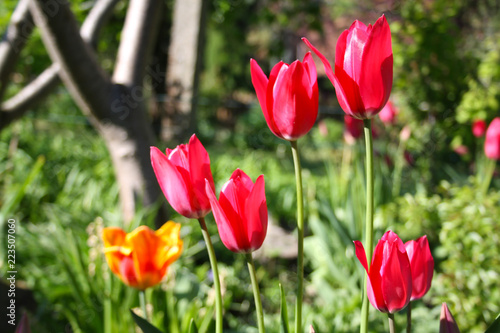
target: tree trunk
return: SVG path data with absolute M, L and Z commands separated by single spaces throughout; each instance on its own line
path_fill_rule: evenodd
M 174 6 L 171 40 L 169 52 L 167 79 L 167 113 L 163 124 L 162 140 L 186 141 L 195 129 L 195 110 L 197 102 L 198 81 L 201 64 L 201 52 L 203 45 L 207 0 L 176 0 Z
M 143 208 L 149 206 L 159 199 L 161 193 L 150 163 L 149 148 L 153 143 L 153 137 L 144 106 L 144 93 L 142 86 L 146 64 L 154 37 L 159 14 L 162 9 L 160 0 L 131 0 L 122 35 L 113 80 L 107 76 L 98 63 L 94 51 L 81 38 L 77 24 L 66 0 L 35 0 L 30 4 L 33 17 L 41 32 L 42 38 L 53 61 L 61 66 L 60 75 L 62 80 L 79 106 L 103 137 L 110 152 L 119 187 L 124 221 L 128 222 L 133 218 L 141 200 Z M 163 223 L 165 215 L 160 213 L 158 222 Z

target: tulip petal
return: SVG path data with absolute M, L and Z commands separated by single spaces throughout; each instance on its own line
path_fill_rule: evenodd
M 432 281 L 434 265 L 434 261 L 429 247 L 427 237 L 424 235 L 418 239 L 409 241 L 405 243 L 406 251 L 411 265 L 412 281 L 412 293 L 411 300 L 422 298 L 427 292 L 430 289 Z
M 245 224 L 246 220 L 244 219 L 245 213 L 245 199 L 249 195 L 243 196 L 240 191 L 248 191 L 241 186 L 241 180 L 237 179 L 230 179 L 222 188 L 219 198 L 219 202 L 221 207 L 225 213 L 233 231 L 239 249 L 248 249 L 250 245 L 247 233 L 246 232 L 247 228 Z
M 119 273 L 115 273 L 121 278 L 123 282 L 129 286 L 142 290 L 146 289 L 146 287 L 143 287 L 139 281 L 136 272 L 134 262 L 132 256 L 126 256 L 120 260 L 119 267 Z
M 384 250 L 385 242 L 381 239 L 377 244 L 374 251 L 370 268 L 370 271 L 367 282 L 367 294 L 371 304 L 380 311 L 385 312 L 389 312 L 384 297 L 382 290 L 382 281 L 384 277 L 382 269 L 384 260 Z
M 368 37 L 362 54 L 360 74 L 358 82 L 360 91 L 366 111 L 369 113 L 370 118 L 378 112 L 387 102 L 392 88 L 393 78 L 393 57 L 391 41 L 391 32 L 385 16 L 381 16 L 375 23 Z
M 411 285 L 411 273 L 408 258 L 405 252 L 401 253 L 399 248 L 397 242 L 386 241 L 384 250 L 385 258 L 381 271 L 383 272 L 382 281 L 382 293 L 389 313 L 394 313 L 404 308 L 409 303 L 411 295 L 411 289 L 407 287 Z
M 336 81 L 335 75 L 332 68 L 330 64 L 324 55 L 309 42 L 307 38 L 303 37 L 302 39 L 311 50 L 319 57 L 322 62 L 324 66 L 325 72 L 327 76 L 334 85 L 334 81 Z
M 460 333 L 460 331 L 456 322 L 446 303 L 444 302 L 443 301 L 440 317 L 440 326 L 439 333 Z
M 263 175 L 260 175 L 257 179 L 250 194 L 249 194 L 245 204 L 247 234 L 250 242 L 250 246 L 252 251 L 256 250 L 260 248 L 267 234 L 268 220 L 268 213 L 265 194 L 265 183 Z
M 355 118 L 363 119 L 364 111 L 364 106 L 360 94 L 358 84 L 344 69 L 345 56 L 347 45 L 347 39 L 351 30 L 345 30 L 339 38 L 336 45 L 335 64 L 335 73 L 337 80 L 333 82 L 338 100 L 340 105 L 345 112 Z M 352 28 L 355 24 L 353 23 Z
M 244 195 L 240 195 L 240 198 L 246 198 L 251 191 L 254 186 L 254 184 L 250 177 L 243 171 L 241 169 L 237 168 L 232 174 L 229 179 L 231 179 L 237 183 L 238 183 L 238 192 Z
M 180 172 L 159 149 L 155 147 L 151 147 L 150 150 L 152 166 L 160 186 L 167 200 L 174 209 L 180 214 L 187 217 L 194 218 L 199 216 L 193 216 L 193 209 L 190 198 L 192 196 L 189 189 L 190 183 L 186 182 L 190 180 L 185 178 Z M 174 153 L 174 150 L 170 156 Z
M 157 237 L 161 239 L 165 246 L 158 248 L 157 261 L 156 265 L 159 267 L 167 267 L 179 258 L 182 252 L 183 246 L 183 242 L 180 238 L 180 231 L 181 225 L 172 221 L 168 221 L 159 229 L 155 233 Z
M 366 252 L 365 252 L 363 244 L 359 241 L 354 241 L 355 247 L 355 252 L 358 259 L 364 268 L 367 273 L 369 272 L 367 261 Z
M 215 194 L 208 181 L 206 181 L 206 192 L 210 202 L 212 210 L 217 226 L 221 240 L 228 249 L 234 252 L 238 252 L 238 243 L 235 237 L 235 231 L 233 230 L 233 226 L 230 222 L 215 195 Z
M 376 287 L 380 285 L 380 277 L 378 273 L 379 263 L 372 262 L 372 266 L 368 269 L 367 257 L 363 246 L 360 241 L 354 241 L 356 251 L 356 255 L 358 259 L 365 269 L 367 273 L 367 294 L 370 302 L 374 307 L 380 311 L 387 311 L 385 305 L 380 289 Z M 376 251 L 380 247 L 377 246 Z
M 145 226 L 141 226 L 128 234 L 126 240 L 134 250 L 132 253 L 137 279 L 140 284 L 149 286 L 157 284 L 163 278 L 165 271 L 161 271 L 163 264 L 162 254 L 159 250 L 164 248 L 165 244 L 152 230 Z
M 344 71 L 354 82 L 359 83 L 359 79 L 361 75 L 362 67 L 362 58 L 363 52 L 368 36 L 366 30 L 366 26 L 360 21 L 356 20 L 349 29 L 345 39 L 346 44 L 345 49 L 343 46 L 344 51 L 342 67 Z M 338 62 L 336 59 L 336 67 Z
M 124 244 L 126 235 L 125 231 L 120 228 L 116 227 L 108 227 L 103 229 L 102 233 L 102 237 L 104 244 L 105 247 L 120 246 Z
M 485 139 L 484 150 L 485 154 L 489 159 L 496 160 L 500 160 L 500 117 L 496 117 L 489 125 L 485 135 Z
M 276 126 L 273 115 L 274 114 L 273 105 L 273 88 L 278 74 L 282 66 L 286 64 L 281 61 L 273 67 L 270 74 L 269 79 L 266 86 L 265 97 L 258 97 L 266 122 L 269 128 L 273 134 L 279 137 L 282 137 L 279 128 Z M 262 70 L 254 60 L 253 72 L 251 73 L 256 76 L 254 87 L 256 83 L 260 90 L 262 89 L 265 76 Z M 253 76 L 252 77 L 252 82 L 254 82 Z M 261 95 L 264 91 L 260 91 Z M 251 70 L 252 68 L 252 61 L 251 63 Z M 264 78 L 261 78 L 263 74 Z M 265 103 L 265 106 L 262 104 Z
M 209 156 L 206 150 L 198 139 L 194 133 L 189 141 L 189 151 L 188 158 L 191 189 L 194 194 L 191 197 L 193 203 L 192 206 L 198 205 L 199 217 L 204 216 L 210 211 L 210 204 L 205 191 L 205 179 L 208 180 L 213 189 L 215 189 L 213 178 L 210 167 L 210 161 Z
M 310 90 L 308 91 L 309 95 L 309 97 L 313 98 L 314 86 L 316 85 L 317 87 L 317 72 L 316 68 L 311 52 L 307 52 L 305 56 L 304 55 L 303 63 L 308 75 L 309 79 L 309 86 Z
M 254 59 L 250 59 L 251 79 L 259 102 L 267 122 L 268 118 L 268 114 L 266 101 L 267 87 L 268 83 L 268 79 L 261 68 L 258 64 Z

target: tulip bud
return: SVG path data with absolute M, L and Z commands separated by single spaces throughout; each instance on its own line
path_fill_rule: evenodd
M 384 106 L 387 102 L 392 88 L 393 78 L 393 55 L 391 41 L 391 32 L 385 16 L 381 16 L 372 27 L 372 25 L 367 26 L 361 22 L 356 20 L 349 29 L 344 31 L 339 38 L 336 45 L 335 60 L 335 74 L 328 61 L 307 39 L 303 38 L 304 42 L 313 50 L 323 63 L 327 75 L 334 86 L 339 103 L 345 113 L 359 119 L 369 119 L 374 117 Z
M 298 60 L 289 65 L 285 63 L 280 62 L 274 66 L 268 79 L 255 60 L 250 59 L 252 83 L 254 87 L 267 124 L 273 134 L 283 139 L 290 141 L 294 141 L 308 133 L 314 124 L 316 120 L 318 112 L 318 91 L 316 67 L 309 51 L 305 56 L 302 63 Z
M 236 169 L 231 176 L 228 182 L 225 183 L 219 195 L 218 201 L 213 190 L 207 180 L 206 187 L 206 192 L 210 202 L 221 240 L 228 249 L 234 252 L 241 253 L 248 253 L 256 250 L 260 248 L 266 236 L 268 223 L 268 214 L 265 193 L 265 184 L 263 175 L 259 176 L 254 184 L 249 176 L 245 174 L 242 170 Z
M 112 272 L 116 275 L 126 284 L 137 289 L 142 290 L 160 283 L 166 273 L 169 266 L 180 257 L 183 247 L 183 243 L 180 237 L 180 224 L 169 221 L 163 225 L 159 230 L 154 231 L 146 226 L 141 226 L 128 234 L 120 228 L 114 227 L 104 228 L 102 234 L 104 245 L 104 251 L 107 262 Z
M 444 301 L 442 304 L 442 308 L 440 318 L 440 328 L 439 333 L 460 333 L 460 331 L 453 316 L 450 311 L 446 303 Z
M 189 218 L 198 218 L 203 217 L 210 212 L 210 204 L 205 191 L 205 178 L 209 181 L 210 186 L 214 189 L 214 183 L 210 167 L 209 155 L 194 133 L 187 144 L 182 144 L 173 149 L 166 149 L 166 154 L 163 154 L 157 147 L 151 147 L 151 163 L 156 176 L 162 190 L 167 200 L 174 209 L 180 214 Z
M 389 125 L 394 123 L 395 122 L 398 111 L 392 103 L 393 102 L 389 101 L 387 103 L 382 109 L 378 115 L 382 122 Z
M 387 231 L 377 244 L 373 255 L 370 267 L 368 267 L 366 254 L 362 243 L 358 241 L 354 241 L 356 249 L 356 256 L 367 272 L 367 293 L 370 303 L 379 311 L 392 314 L 405 308 L 409 304 L 412 291 L 412 278 L 410 264 L 406 250 L 404 245 L 400 238 L 392 231 Z
M 474 136 L 478 138 L 481 137 L 485 134 L 486 128 L 486 122 L 483 120 L 475 120 L 472 125 L 472 132 Z

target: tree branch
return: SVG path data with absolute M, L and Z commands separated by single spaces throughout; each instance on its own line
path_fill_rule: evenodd
M 39 0 L 31 0 L 30 9 L 36 24 L 39 28 L 46 48 L 53 61 L 61 65 L 60 76 L 76 102 L 85 114 L 92 120 L 110 117 L 110 106 L 109 95 L 111 88 L 111 82 L 98 63 L 96 55 L 89 45 L 85 43 L 80 35 L 77 23 L 67 1 Z
M 60 68 L 59 64 L 54 63 L 13 97 L 6 101 L 0 104 L 0 130 L 4 128 L 14 121 L 20 118 L 29 110 L 44 99 L 60 82 L 59 75 Z M 99 33 L 102 27 L 109 18 L 115 6 L 119 0 L 98 0 L 86 18 L 80 30 L 80 34 L 86 43 L 96 46 Z M 28 0 L 20 0 L 26 3 L 26 9 Z M 27 39 L 26 33 L 22 36 Z M 1 52 L 0 54 L 0 62 L 1 60 Z
M 47 96 L 60 82 L 58 74 L 60 67 L 58 64 L 53 64 L 39 75 L 36 79 L 32 81 L 14 96 L 0 105 L 0 130 L 4 128 L 14 121 L 22 117 L 25 113 L 39 102 L 47 97 Z
M 145 74 L 145 69 L 153 48 L 161 13 L 163 9 L 161 0 L 131 0 L 128 8 L 122 35 L 127 37 L 121 39 L 117 59 L 113 76 L 113 82 L 130 87 L 142 86 L 142 81 Z
M 97 49 L 97 45 L 98 37 L 102 27 L 107 21 L 111 15 L 112 11 L 119 0 L 98 0 L 94 5 L 92 9 L 89 13 L 82 25 L 80 29 L 80 34 L 84 40 L 89 44 L 95 49 Z
M 25 44 L 32 32 L 34 26 L 32 18 L 30 14 L 28 5 L 30 0 L 20 0 L 12 15 L 6 31 L 0 42 L 0 101 L 4 94 L 9 81 L 10 75 L 13 71 L 16 63 Z

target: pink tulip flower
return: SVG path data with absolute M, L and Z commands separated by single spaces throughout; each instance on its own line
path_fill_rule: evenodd
M 369 119 L 374 117 L 384 106 L 387 102 L 392 88 L 393 78 L 393 55 L 391 41 L 391 32 L 385 16 L 381 16 L 374 25 L 366 25 L 357 20 L 350 27 L 341 34 L 336 44 L 335 63 L 335 74 L 327 59 L 304 37 L 304 42 L 316 53 L 323 63 L 327 75 L 334 86 L 339 103 L 345 113 L 359 119 Z
M 382 122 L 387 125 L 394 124 L 398 113 L 398 111 L 391 101 L 388 101 L 387 103 L 382 109 L 378 115 Z
M 209 155 L 194 133 L 187 144 L 182 144 L 173 149 L 166 149 L 166 154 L 163 154 L 157 147 L 151 147 L 150 151 L 152 166 L 161 188 L 167 200 L 174 209 L 180 214 L 189 218 L 199 218 L 203 217 L 211 211 L 210 203 L 205 190 L 205 178 L 213 190 L 215 188 L 210 166 Z
M 434 264 L 434 260 L 430 251 L 430 250 L 427 238 L 425 235 L 415 240 L 411 240 L 405 243 L 406 250 L 410 263 L 412 275 L 412 292 L 411 299 L 412 301 L 423 297 L 428 291 L 430 289 L 433 275 Z
M 472 132 L 474 136 L 478 138 L 483 136 L 485 134 L 487 125 L 485 121 L 483 120 L 475 120 L 472 125 Z
M 367 272 L 368 277 L 367 282 L 367 293 L 370 303 L 379 311 L 392 314 L 405 308 L 410 301 L 412 290 L 412 278 L 410 264 L 406 250 L 404 245 L 400 238 L 392 231 L 387 231 L 378 243 L 375 249 L 370 267 L 368 269 L 366 253 L 363 246 L 360 241 L 354 241 L 356 249 L 356 256 Z
M 500 160 L 500 117 L 496 117 L 490 124 L 486 132 L 485 144 L 484 147 L 485 155 L 490 159 L 496 160 Z
M 267 124 L 273 134 L 280 138 L 290 141 L 294 141 L 308 133 L 314 124 L 316 120 L 318 112 L 318 89 L 316 67 L 309 51 L 305 56 L 302 62 L 298 60 L 289 65 L 281 61 L 273 67 L 268 79 L 262 70 L 254 59 L 250 59 L 252 83 L 254 87 Z
M 245 174 L 242 170 L 236 169 L 231 176 L 228 182 L 225 183 L 217 200 L 214 191 L 208 182 L 206 184 L 206 192 L 209 197 L 215 220 L 217 224 L 220 237 L 223 243 L 229 250 L 239 253 L 248 253 L 256 250 L 260 248 L 266 236 L 268 223 L 268 214 L 265 193 L 265 184 L 263 175 L 259 176 L 254 184 L 249 176 Z
M 443 301 L 440 317 L 440 326 L 439 333 L 460 333 L 460 331 L 456 322 L 446 303 L 444 302 Z

